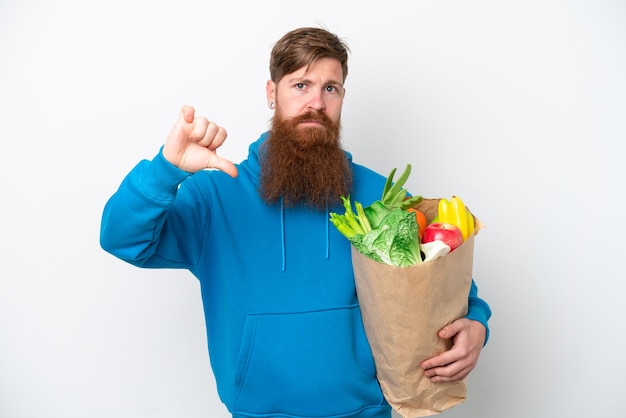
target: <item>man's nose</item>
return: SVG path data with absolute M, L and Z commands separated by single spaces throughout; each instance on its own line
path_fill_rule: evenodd
M 322 92 L 315 92 L 317 93 L 312 93 L 309 99 L 308 106 L 308 108 L 313 110 L 320 111 L 324 110 L 326 108 Z

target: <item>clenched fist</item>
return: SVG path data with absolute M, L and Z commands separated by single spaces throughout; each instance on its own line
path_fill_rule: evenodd
M 163 149 L 163 156 L 172 164 L 185 171 L 193 173 L 206 168 L 218 169 L 228 174 L 232 177 L 236 177 L 238 173 L 236 167 L 231 161 L 224 159 L 217 155 L 216 151 L 223 143 L 227 136 L 226 130 L 203 117 L 195 117 L 195 109 L 190 106 L 183 106 L 178 119 L 168 136 Z

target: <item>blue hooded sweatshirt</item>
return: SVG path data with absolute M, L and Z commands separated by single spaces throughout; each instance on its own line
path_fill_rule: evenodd
M 210 359 L 220 398 L 234 417 L 262 417 L 389 418 L 391 414 L 377 381 L 373 359 L 365 334 L 356 295 L 348 240 L 329 223 L 329 213 L 304 207 L 284 208 L 280 204 L 268 205 L 259 197 L 260 153 L 268 132 L 250 146 L 248 158 L 238 165 L 239 175 L 235 179 L 219 171 L 202 171 L 192 175 L 170 164 L 160 152 L 152 161 L 142 161 L 126 176 L 119 189 L 107 202 L 102 218 L 101 245 L 106 251 L 136 266 L 148 268 L 187 268 L 200 280 Z M 380 198 L 386 178 L 352 161 L 347 153 L 353 172 L 352 198 L 366 205 Z M 488 305 L 477 296 L 477 287 L 473 283 L 469 298 L 469 317 L 486 325 L 490 314 Z M 342 210 L 338 203 L 328 211 Z

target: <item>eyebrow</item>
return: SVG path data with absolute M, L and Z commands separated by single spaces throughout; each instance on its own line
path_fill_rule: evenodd
M 300 83 L 314 84 L 313 83 L 313 82 L 310 78 L 302 77 L 295 77 L 293 78 L 288 80 L 291 84 Z M 343 83 L 340 82 L 336 80 L 331 80 L 322 84 L 327 85 L 331 85 L 338 86 L 343 88 Z

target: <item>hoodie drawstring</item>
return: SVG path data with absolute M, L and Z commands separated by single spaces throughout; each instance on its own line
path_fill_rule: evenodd
M 283 199 L 281 196 L 280 201 L 280 213 L 281 233 L 281 237 L 282 243 L 281 241 L 282 257 L 282 271 L 285 272 L 286 270 L 286 248 L 285 237 L 284 214 L 284 210 Z
M 282 196 L 280 199 L 280 211 L 281 239 L 282 271 L 285 272 L 286 270 L 286 249 L 285 226 L 285 221 L 284 206 Z M 326 217 L 324 218 L 325 226 L 326 247 L 325 254 L 325 259 L 328 260 L 330 256 L 330 229 L 329 212 L 328 205 L 326 205 Z
M 330 244 L 330 223 L 329 216 L 330 218 L 329 212 L 328 203 L 326 203 L 326 216 L 325 220 L 326 230 L 326 260 L 330 259 L 329 258 Z

